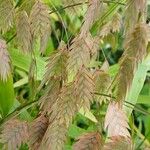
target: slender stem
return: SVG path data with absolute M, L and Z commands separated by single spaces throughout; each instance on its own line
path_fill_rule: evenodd
M 75 7 L 81 5 L 89 3 L 87 2 L 83 3 L 77 3 L 65 6 L 65 7 L 55 10 L 53 10 L 50 12 L 48 13 L 50 14 L 60 11 L 64 10 L 68 8 Z
M 144 140 L 144 144 L 148 146 L 149 147 L 150 146 L 150 142 L 146 139 L 145 138 L 145 137 L 138 129 L 134 124 L 133 127 L 139 137 L 143 140 Z
M 150 130 L 145 137 L 144 140 L 143 138 L 141 142 L 136 149 L 139 150 L 144 143 L 147 139 L 147 138 L 150 134 Z
M 86 2 L 82 3 L 84 2 L 82 2 L 69 5 L 66 6 L 60 9 L 56 10 L 50 12 L 49 14 L 55 13 L 55 12 L 64 10 L 69 8 L 74 7 L 85 4 L 86 4 L 90 3 L 88 1 Z M 124 6 L 127 4 L 123 3 L 114 1 L 107 0 L 103 1 L 103 0 L 100 2 L 108 3 L 112 3 L 119 4 Z
M 106 1 L 101 1 L 105 3 L 110 3 L 119 4 L 125 6 L 127 4 L 120 2 L 116 1 L 104 0 Z
M 123 104 L 128 107 L 131 107 L 131 105 L 133 109 L 138 111 L 144 114 L 144 115 L 150 115 L 150 113 L 146 111 L 143 109 L 141 107 L 135 106 L 135 105 L 127 101 L 124 101 L 126 104 Z M 102 96 L 108 97 L 112 99 L 116 99 L 116 97 L 110 95 L 104 94 L 103 93 L 98 93 L 96 92 L 94 93 L 95 95 L 101 95 Z M 129 104 L 130 106 L 128 106 Z M 128 104 L 128 105 L 127 105 Z
M 31 102 L 30 102 L 20 106 L 16 108 L 13 112 L 9 114 L 4 118 L 0 121 L 0 127 L 2 125 L 11 118 L 13 118 L 19 115 L 22 111 L 30 108 L 38 103 L 38 100 L 36 100 Z
M 6 44 L 7 44 L 13 40 L 17 35 L 17 33 L 15 33 L 11 38 L 7 40 Z
M 0 121 L 0 127 L 2 125 L 11 118 L 14 117 L 18 116 L 22 111 L 30 108 L 38 103 L 38 100 L 37 100 L 30 102 L 18 107 L 19 108 L 16 108 L 13 112 L 9 114 L 4 118 Z M 150 113 L 136 106 L 129 102 L 125 101 L 125 102 L 126 104 L 125 103 L 124 105 L 128 107 L 132 107 L 133 109 L 133 106 L 135 110 L 140 112 L 146 115 L 150 115 Z M 98 95 L 99 95 L 107 97 L 114 99 L 116 99 L 116 98 L 110 95 L 105 94 L 101 93 L 94 92 L 96 93 L 93 94 Z M 131 106 L 125 105 L 128 104 Z

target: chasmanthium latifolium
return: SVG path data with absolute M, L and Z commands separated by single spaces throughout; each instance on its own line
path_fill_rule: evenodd
M 0 137 L 0 142 L 4 150 L 15 150 L 19 148 L 24 144 L 28 145 L 29 149 L 34 150 L 63 150 L 68 138 L 68 131 L 70 126 L 73 122 L 78 112 L 82 109 L 86 112 L 90 112 L 92 103 L 100 106 L 106 102 L 108 107 L 104 115 L 105 119 L 100 119 L 95 123 L 96 131 L 86 133 L 73 141 L 73 150 L 125 150 L 123 149 L 132 150 L 132 138 L 130 132 L 130 128 L 128 124 L 128 119 L 123 109 L 123 105 L 130 90 L 134 76 L 139 64 L 144 60 L 148 53 L 147 49 L 149 41 L 149 28 L 146 22 L 146 17 L 147 5 L 146 0 L 127 0 L 116 1 L 94 0 L 83 1 L 65 0 L 61 1 L 59 6 L 55 7 L 55 3 L 44 0 L 33 0 L 30 2 L 26 0 L 0 0 L 0 29 L 1 33 L 0 44 L 0 108 L 2 129 Z M 37 63 L 39 58 L 45 61 L 45 71 L 42 81 L 37 80 L 36 82 L 39 86 L 36 95 L 34 95 L 35 101 L 27 102 L 14 110 L 15 103 L 15 98 L 13 80 L 15 72 L 14 61 L 12 63 L 10 55 L 11 49 L 19 49 L 21 54 L 28 56 L 34 60 L 36 65 L 40 65 Z M 110 76 L 108 71 L 110 67 L 103 70 L 102 63 L 107 63 L 107 57 L 104 52 L 103 48 L 105 41 L 116 34 L 119 35 L 120 31 L 122 34 L 124 52 L 119 61 L 118 66 L 118 71 L 115 77 Z M 81 11 L 84 5 L 85 14 L 80 14 L 79 19 L 82 23 L 75 32 L 76 34 L 67 34 L 69 28 L 64 20 L 69 20 L 68 12 L 72 11 L 74 16 L 77 17 L 76 11 Z M 32 116 L 35 106 L 39 116 L 32 118 L 31 122 L 26 121 L 21 118 L 21 111 L 27 109 L 27 115 L 30 111 Z M 58 42 L 53 46 L 58 48 L 52 53 L 52 49 L 47 57 L 48 49 L 51 45 L 50 39 Z M 100 55 L 104 55 L 105 60 L 100 64 L 96 65 L 93 62 L 99 61 Z M 62 33 L 59 32 L 57 25 L 58 21 L 62 29 Z M 30 76 L 30 71 L 27 70 L 20 75 L 28 74 Z M 12 35 L 11 39 L 5 38 L 9 35 Z M 35 73 L 40 68 L 36 66 Z M 33 64 L 28 64 L 28 69 Z M 24 81 L 28 86 L 28 81 Z M 102 131 L 106 132 L 105 136 Z M 35 105 L 29 109 L 32 105 Z

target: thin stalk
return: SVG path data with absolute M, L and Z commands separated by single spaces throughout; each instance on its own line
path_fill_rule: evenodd
M 138 129 L 134 124 L 133 126 L 135 127 L 133 127 L 139 137 L 143 140 L 144 140 L 144 144 L 149 147 L 150 146 L 150 142 L 146 139 L 145 138 L 145 137 Z
M 17 33 L 16 33 L 11 37 L 9 37 L 11 38 L 7 40 L 6 43 L 7 44 L 13 40 L 17 35 Z
M 126 105 L 127 107 L 131 107 L 134 108 L 134 110 L 141 112 L 142 114 L 144 114 L 144 115 L 150 115 L 150 113 L 139 107 L 134 105 L 135 105 L 127 101 L 124 101 L 126 104 L 123 104 Z M 96 91 L 94 94 L 96 95 L 101 95 L 102 96 L 108 97 L 112 99 L 116 99 L 114 96 L 108 95 L 107 94 L 103 94 L 103 93 L 97 93 Z M 127 105 L 128 104 L 128 105 Z M 130 105 L 130 106 L 129 106 Z
M 13 111 L 13 112 L 9 114 L 4 118 L 0 121 L 0 127 L 2 125 L 11 118 L 14 117 L 18 116 L 21 112 L 25 110 L 30 108 L 38 103 L 38 100 L 34 100 L 34 101 L 27 103 L 21 106 L 20 106 Z M 123 104 L 127 106 L 128 107 L 133 107 L 132 108 L 134 107 L 135 110 L 147 115 L 150 115 L 150 113 L 136 106 L 131 103 L 125 101 L 125 103 L 130 104 L 128 106 L 126 104 Z M 93 94 L 98 95 L 99 95 L 107 97 L 114 99 L 116 98 L 114 97 L 113 96 L 101 93 L 94 92 L 96 93 Z
M 88 4 L 90 2 L 86 1 L 88 2 L 83 2 L 85 3 L 82 2 L 69 5 L 66 6 L 57 10 L 51 11 L 50 14 L 55 13 L 55 12 L 64 10 L 72 7 L 76 7 L 84 4 Z M 127 4 L 120 2 L 114 1 L 104 0 L 106 1 L 101 0 L 101 2 L 106 3 L 112 3 L 121 5 L 125 6 Z
M 150 134 L 150 132 L 148 132 L 144 139 L 143 139 L 136 149 L 139 150 L 144 143 L 146 139 L 147 141 L 147 138 Z
M 21 112 L 30 108 L 38 103 L 38 100 L 36 100 L 31 102 L 30 102 L 20 106 L 14 110 L 14 111 L 9 114 L 4 118 L 0 121 L 0 127 L 2 125 L 11 118 L 13 118 L 19 115 Z

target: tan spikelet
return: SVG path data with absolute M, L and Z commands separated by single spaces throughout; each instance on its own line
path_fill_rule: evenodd
M 78 35 L 72 42 L 72 44 L 69 49 L 70 50 L 69 55 L 67 70 L 68 70 L 69 74 L 74 75 L 76 74 L 78 70 L 83 66 L 81 65 L 87 66 L 90 62 L 90 54 L 93 55 L 97 53 L 98 47 L 98 41 L 97 39 L 93 39 L 91 35 L 89 33 L 86 38 L 80 36 L 82 35 Z
M 98 0 L 90 0 L 89 3 L 89 7 L 86 13 L 84 20 L 83 26 L 81 28 L 81 36 L 84 36 L 85 38 L 85 36 L 90 30 L 95 21 L 97 20 L 100 14 L 103 10 L 103 2 L 101 2 Z
M 130 57 L 133 57 L 137 59 L 137 62 L 139 62 L 143 60 L 146 54 L 146 51 L 148 43 L 148 26 L 146 24 L 142 23 L 138 24 L 137 24 L 132 32 L 127 38 L 124 45 L 125 51 L 124 56 L 127 55 Z
M 65 141 L 66 141 L 67 129 L 67 128 L 64 124 L 60 124 L 56 121 L 58 120 L 55 121 L 49 125 L 49 126 L 46 132 L 42 141 L 42 143 L 40 147 L 40 149 L 44 150 L 48 149 L 53 150 L 63 150 Z
M 51 108 L 56 102 L 60 92 L 61 82 L 61 77 L 53 77 L 49 79 L 49 83 L 46 86 L 46 87 L 45 91 L 43 95 L 40 99 L 39 101 L 40 109 L 44 112 L 48 114 L 52 113 L 51 112 Z
M 14 26 L 13 25 L 14 17 L 14 12 L 15 12 L 13 4 L 13 0 L 0 0 L 0 31 L 1 29 L 4 33 L 5 32 L 10 29 L 10 27 Z
M 18 43 L 25 54 L 26 53 L 31 52 L 32 48 L 32 38 L 30 26 L 29 19 L 27 13 L 25 11 L 21 11 L 18 13 L 16 27 L 17 25 L 17 37 Z
M 148 37 L 148 31 L 147 33 L 148 28 L 147 25 L 143 24 L 138 24 L 125 42 L 125 51 L 119 63 L 120 63 L 120 67 L 117 80 L 118 81 L 117 96 L 117 101 L 124 101 L 132 83 L 135 71 L 136 71 L 138 64 L 142 62 L 142 61 L 145 57 L 147 53 Z
M 88 133 L 84 135 L 83 135 L 77 139 L 77 141 L 73 146 L 73 150 L 88 150 L 86 149 L 91 150 L 102 150 L 103 145 L 103 141 L 101 136 L 99 132 L 90 132 L 92 133 Z
M 105 118 L 105 129 L 107 129 L 108 133 L 108 137 L 117 136 L 130 137 L 130 135 L 128 129 L 129 127 L 127 122 L 128 120 L 125 114 L 121 108 L 120 107 L 118 103 L 112 102 L 111 102 L 108 107 L 107 112 Z
M 49 116 L 50 122 L 52 122 L 49 126 L 49 127 L 43 139 L 42 144 L 42 148 L 48 148 L 52 150 L 62 150 L 64 146 L 64 143 L 66 139 L 67 130 L 69 126 L 72 121 L 73 117 L 74 117 L 78 110 L 76 102 L 76 98 L 74 95 L 74 84 L 70 83 L 72 84 L 65 86 L 64 85 L 59 95 L 57 100 L 50 110 L 51 112 Z
M 75 86 L 75 93 L 77 98 L 77 102 L 81 108 L 82 105 L 85 109 L 90 109 L 90 105 L 93 101 L 93 95 L 95 88 L 94 80 L 92 75 L 90 71 L 83 66 L 78 72 L 77 77 L 76 75 Z
M 47 81 L 49 81 L 50 78 L 54 76 L 60 76 L 63 81 L 65 81 L 67 77 L 67 73 L 66 69 L 67 65 L 68 54 L 66 46 L 64 43 L 61 43 L 58 49 L 58 51 L 57 51 L 52 54 L 51 55 L 48 60 L 48 63 L 46 67 L 46 72 L 44 76 L 44 80 L 42 81 L 44 85 Z
M 116 13 L 112 19 L 112 20 L 105 24 L 102 28 L 99 35 L 102 37 L 104 37 L 110 34 L 111 33 L 119 32 L 119 31 L 121 27 L 121 15 L 118 13 Z
M 145 15 L 146 11 L 147 1 L 145 0 L 128 0 L 127 2 L 127 6 L 125 14 L 125 30 L 126 34 L 130 33 L 134 28 L 135 26 L 139 21 L 139 15 L 140 17 L 140 21 L 145 22 L 146 18 L 145 16 L 147 15 Z
M 21 10 L 25 10 L 27 13 L 29 15 L 34 4 L 35 4 L 36 0 L 29 0 L 31 1 L 27 0 L 26 0 L 22 1 L 22 2 L 19 8 Z
M 40 116 L 32 122 L 29 128 L 29 143 L 30 149 L 34 150 L 38 150 L 39 148 L 44 135 L 48 127 L 48 119 L 43 115 Z
M 107 91 L 111 83 L 111 79 L 109 75 L 109 74 L 102 70 L 98 70 L 98 69 L 94 72 L 93 77 L 94 75 L 94 82 L 96 87 L 95 88 L 95 92 L 97 93 L 101 93 L 106 94 L 104 93 L 109 92 Z M 97 99 L 95 100 L 101 103 L 100 104 L 106 99 L 105 97 L 99 95 L 94 97 Z
M 48 39 L 50 35 L 51 31 L 50 20 L 49 16 L 48 7 L 40 1 L 38 0 L 37 1 L 34 5 L 31 11 L 30 20 L 31 26 L 31 30 L 34 38 L 39 37 L 40 37 L 40 51 L 43 52 L 45 51 L 47 45 Z
M 100 39 L 98 36 L 92 37 L 93 36 L 89 33 L 88 33 L 86 38 L 85 39 L 85 43 L 89 48 L 89 50 L 91 57 L 95 58 L 94 57 L 96 58 L 98 54 L 99 47 L 99 43 Z
M 46 66 L 47 70 L 44 76 L 44 78 L 41 84 L 42 87 L 44 84 L 48 84 L 46 85 L 46 89 L 43 96 L 41 98 L 40 103 L 41 109 L 49 114 L 50 112 L 49 108 L 53 107 L 52 106 L 56 101 L 58 97 L 61 87 L 61 83 L 65 82 L 67 77 L 66 66 L 67 61 L 68 57 L 68 53 L 64 44 L 62 44 L 58 49 L 60 50 L 56 52 L 51 55 L 48 61 L 47 68 Z
M 51 116 L 50 117 L 51 120 L 55 120 L 54 119 L 59 123 L 57 124 L 63 124 L 67 126 L 68 128 L 70 124 L 71 123 L 73 118 L 77 112 L 78 110 L 76 102 L 76 98 L 74 94 L 74 85 L 71 83 L 70 85 L 66 86 L 63 87 L 56 102 L 53 106 L 51 110 L 52 112 Z
M 136 65 L 137 65 L 136 63 L 136 59 L 132 57 L 124 57 L 124 61 L 120 62 L 120 65 L 119 74 L 117 78 L 118 84 L 118 90 L 116 96 L 117 94 L 117 101 L 123 102 L 126 98 L 126 96 L 128 93 L 131 86 L 135 71 Z
M 130 138 L 126 138 L 122 136 L 116 136 L 112 137 L 108 140 L 104 146 L 103 150 L 133 150 L 132 145 Z
M 7 150 L 15 150 L 19 148 L 20 148 L 20 147 L 22 143 L 26 143 L 28 139 L 28 135 L 29 131 L 28 130 L 28 126 L 27 122 L 23 121 L 20 121 L 16 119 L 12 120 L 9 120 L 4 126 L 2 132 L 0 136 L 0 143 L 3 143 L 4 145 L 4 147 L 3 148 Z
M 79 36 L 78 36 L 72 41 L 72 45 L 70 46 L 70 50 L 69 55 L 68 64 L 67 68 L 70 74 L 74 73 L 75 74 L 76 74 L 79 68 L 84 64 L 86 67 L 89 64 L 90 60 L 90 54 L 84 42 L 84 39 Z
M 77 16 L 81 15 L 82 10 L 83 12 L 83 4 L 86 2 L 86 0 L 62 0 L 62 2 L 64 6 L 65 7 L 69 5 L 72 5 L 72 7 L 66 9 L 64 10 L 70 15 L 79 15 Z M 77 5 L 75 4 L 79 4 L 77 3 L 81 3 L 82 5 Z M 74 6 L 73 8 L 73 4 L 74 5 L 76 5 L 77 6 Z
M 9 76 L 11 72 L 10 61 L 9 52 L 8 54 L 6 42 L 4 40 L 0 39 L 0 79 L 4 81 L 6 81 L 8 76 Z

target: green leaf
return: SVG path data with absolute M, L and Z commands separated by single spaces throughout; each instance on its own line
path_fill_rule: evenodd
M 87 110 L 84 110 L 83 107 L 82 107 L 79 112 L 81 114 L 93 122 L 96 123 L 98 122 L 94 115 L 93 115 L 91 111 Z
M 149 96 L 147 95 L 139 95 L 137 103 L 140 104 L 150 105 L 150 94 Z
M 10 75 L 7 80 L 8 81 L 3 82 L 5 81 L 0 80 L 0 110 L 2 114 L 3 117 L 7 115 L 12 107 L 14 103 L 14 97 L 15 99 L 13 84 L 13 80 L 11 75 Z
M 116 64 L 112 66 L 110 66 L 109 70 L 109 74 L 111 77 L 115 77 L 118 72 L 119 68 L 119 66 L 120 65 Z
M 72 149 L 71 145 L 65 145 L 65 150 L 72 150 Z
M 23 85 L 28 83 L 28 77 L 24 77 L 26 78 L 21 79 L 18 81 L 14 83 L 14 88 L 16 88 L 22 86 L 23 86 Z
M 27 121 L 32 121 L 33 119 L 29 113 L 25 108 L 23 111 L 22 109 L 22 112 L 20 114 L 20 118 Z M 14 104 L 11 110 L 12 113 L 16 108 L 17 108 L 22 105 L 20 103 L 16 98 L 14 101 Z
M 20 53 L 20 51 L 16 49 L 11 49 L 11 51 L 9 51 L 12 61 L 13 65 L 27 72 L 29 72 L 29 70 L 31 62 L 31 55 L 25 55 L 22 53 Z M 42 80 L 43 76 L 45 72 L 46 60 L 48 58 L 43 58 L 39 56 L 35 56 L 36 62 L 36 75 L 35 75 L 37 78 L 37 80 Z
M 87 131 L 83 129 L 78 127 L 75 125 L 71 125 L 68 132 L 68 136 L 72 138 L 77 138 L 78 137 L 82 134 L 86 132 Z
M 140 64 L 136 73 L 134 77 L 130 92 L 129 93 L 126 99 L 126 101 L 132 103 L 134 105 L 136 105 L 138 98 L 142 89 L 144 85 L 145 80 L 147 75 L 147 73 L 150 68 L 150 54 L 149 54 L 142 64 Z M 125 106 L 124 108 L 126 113 L 127 113 L 128 116 L 130 116 L 133 110 L 133 108 L 130 108 Z

